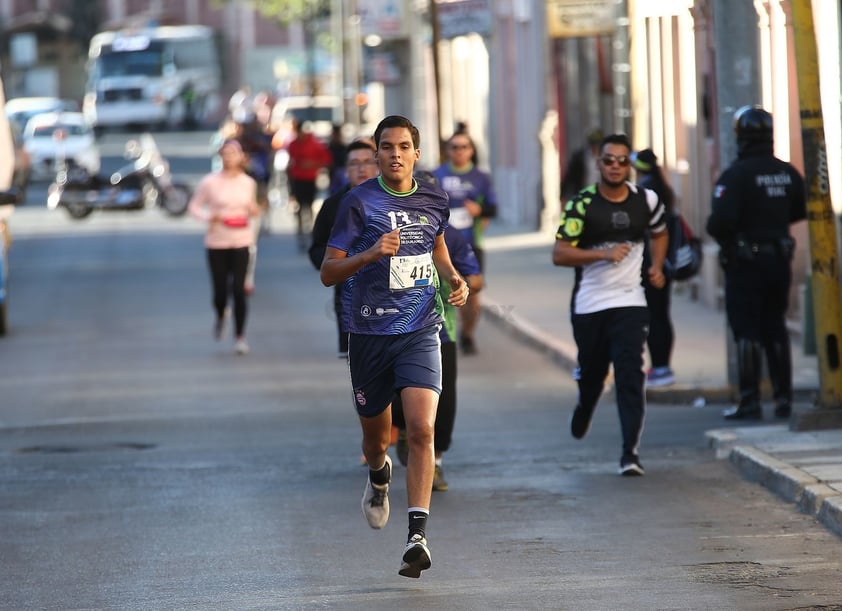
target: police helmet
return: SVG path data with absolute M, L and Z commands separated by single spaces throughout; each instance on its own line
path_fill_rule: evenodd
M 759 105 L 746 105 L 737 110 L 734 116 L 734 128 L 738 142 L 763 143 L 773 143 L 773 122 L 772 115 Z

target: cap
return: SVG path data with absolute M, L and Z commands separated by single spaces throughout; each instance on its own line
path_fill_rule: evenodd
M 638 171 L 645 172 L 650 172 L 657 166 L 657 157 L 651 149 L 646 149 L 632 153 L 630 157 L 633 165 Z

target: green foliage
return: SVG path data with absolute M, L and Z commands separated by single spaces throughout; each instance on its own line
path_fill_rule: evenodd
M 274 19 L 283 24 L 287 24 L 297 21 L 307 21 L 318 18 L 324 18 L 330 15 L 331 4 L 330 0 L 252 0 L 252 4 L 263 16 Z M 232 0 L 215 0 L 215 4 L 224 5 Z

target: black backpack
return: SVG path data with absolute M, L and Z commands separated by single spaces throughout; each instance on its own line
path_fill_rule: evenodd
M 676 212 L 668 221 L 669 227 L 670 242 L 665 265 L 665 274 L 674 280 L 685 280 L 691 278 L 697 274 L 701 268 L 703 257 L 701 240 L 694 236 L 689 226 L 680 214 Z

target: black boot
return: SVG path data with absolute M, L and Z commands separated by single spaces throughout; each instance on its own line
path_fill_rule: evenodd
M 789 418 L 791 413 L 792 397 L 792 377 L 791 350 L 789 342 L 766 342 L 765 349 L 775 405 L 775 418 Z
M 750 340 L 740 339 L 737 343 L 737 361 L 740 398 L 738 406 L 728 409 L 723 412 L 725 419 L 732 420 L 762 419 L 762 410 L 760 404 L 760 395 L 759 390 L 761 359 L 761 349 L 759 344 Z

